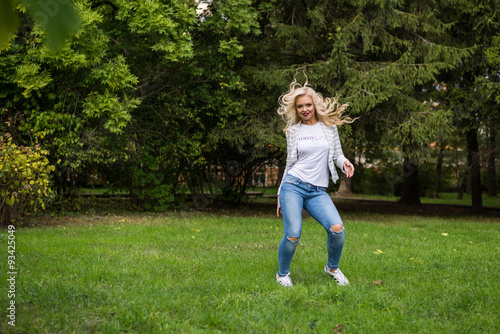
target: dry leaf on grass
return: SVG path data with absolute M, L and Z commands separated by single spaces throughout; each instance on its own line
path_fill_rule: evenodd
M 333 333 L 337 333 L 340 334 L 342 333 L 342 329 L 343 325 L 342 323 L 338 324 L 333 328 Z
M 373 283 L 377 285 L 382 285 L 382 280 L 380 279 L 373 282 Z

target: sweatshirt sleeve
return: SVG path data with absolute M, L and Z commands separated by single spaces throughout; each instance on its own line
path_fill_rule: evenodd
M 344 162 L 348 160 L 343 154 L 343 153 L 339 136 L 337 126 L 333 124 L 334 140 L 334 153 L 333 160 L 339 169 L 345 174 L 344 167 L 343 169 Z
M 297 158 L 296 149 L 296 143 L 294 139 L 295 138 L 291 131 L 290 131 L 286 133 L 287 151 L 287 155 L 285 169 L 279 186 L 277 195 L 279 196 L 283 180 L 283 179 L 287 174 L 291 167 L 293 165 Z M 295 150 L 295 152 L 292 151 Z

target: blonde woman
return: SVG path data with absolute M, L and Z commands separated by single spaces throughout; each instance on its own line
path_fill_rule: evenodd
M 324 268 L 325 272 L 336 280 L 338 285 L 345 285 L 350 284 L 339 268 L 339 264 L 344 243 L 345 230 L 339 214 L 330 197 L 326 192 L 330 176 L 334 183 L 339 179 L 335 166 L 336 164 L 348 178 L 354 175 L 354 166 L 343 154 L 336 125 L 354 122 L 348 117 L 342 117 L 343 111 L 347 108 L 347 104 L 340 105 L 335 98 L 324 98 L 306 83 L 302 86 L 295 81 L 290 85 L 290 91 L 279 98 L 280 105 L 278 112 L 286 122 L 285 131 L 287 142 L 287 154 L 286 165 L 281 184 L 278 191 L 277 216 L 282 212 L 284 227 L 284 235 L 280 243 L 278 256 L 279 270 L 276 276 L 277 282 L 284 286 L 293 286 L 290 276 L 290 267 L 293 256 L 302 231 L 302 210 L 304 209 L 326 229 L 327 238 L 328 261 Z

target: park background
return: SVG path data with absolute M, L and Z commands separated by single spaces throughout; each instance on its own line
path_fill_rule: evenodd
M 227 0 L 223 1 L 159 0 L 5 0 L 0 5 L 0 205 L 2 225 L 16 226 L 18 275 L 18 328 L 9 327 L 4 316 L 0 321 L 1 330 L 24 332 L 229 332 L 241 329 L 246 332 L 330 331 L 345 332 L 498 332 L 498 268 L 499 177 L 498 150 L 499 126 L 500 4 L 495 0 L 403 1 L 390 0 L 324 1 Z M 350 252 L 346 252 L 347 274 L 354 284 L 352 290 L 341 290 L 311 273 L 310 263 L 321 262 L 323 240 L 312 235 L 304 243 L 295 292 L 277 291 L 271 276 L 281 226 L 275 216 L 276 192 L 287 154 L 282 119 L 277 115 L 278 99 L 294 79 L 351 106 L 345 112 L 357 121 L 339 127 L 344 153 L 356 166 L 356 176 L 328 187 L 344 219 L 351 222 Z M 174 292 L 169 303 L 163 304 L 155 298 Z M 250 263 L 259 269 L 253 275 L 243 276 Z M 305 232 L 316 228 L 305 214 Z M 2 261 L 2 281 L 7 274 L 7 261 Z M 8 305 L 7 293 L 0 295 L 1 305 Z M 279 304 L 286 299 L 296 306 Z

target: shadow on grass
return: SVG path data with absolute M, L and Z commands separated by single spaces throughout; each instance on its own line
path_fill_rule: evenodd
M 146 214 L 159 215 L 165 214 L 172 215 L 189 215 L 198 213 L 219 216 L 276 218 L 276 198 L 262 198 L 252 199 L 246 203 L 237 206 L 228 204 L 211 204 L 200 207 L 185 205 L 167 211 L 147 212 L 135 209 L 128 198 L 118 197 L 90 197 L 88 198 L 81 198 L 73 204 L 67 205 L 64 209 L 58 208 L 53 208 L 39 215 L 33 216 L 28 219 L 24 226 L 51 225 L 55 222 L 61 223 L 61 219 L 78 224 L 97 222 L 105 216 L 133 216 L 142 217 Z M 413 216 L 474 219 L 485 221 L 500 222 L 500 208 L 484 208 L 480 211 L 475 211 L 471 207 L 459 205 L 434 204 L 407 205 L 394 201 L 338 198 L 332 198 L 341 216 L 361 216 L 365 219 L 375 218 L 380 215 L 403 216 Z M 304 211 L 305 218 L 309 215 Z

